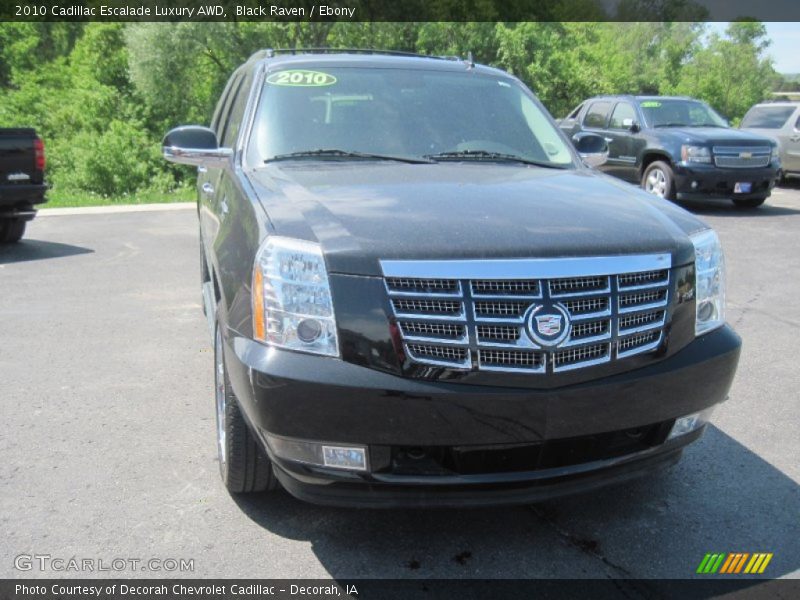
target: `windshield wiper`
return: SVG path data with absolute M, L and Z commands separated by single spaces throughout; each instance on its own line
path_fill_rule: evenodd
M 335 149 L 314 149 L 276 155 L 270 158 L 264 160 L 265 163 L 276 161 L 287 160 L 298 158 L 324 158 L 328 157 L 339 158 L 354 158 L 404 162 L 411 164 L 426 164 L 434 162 L 424 158 L 407 157 L 368 153 Z
M 661 124 L 657 124 L 653 127 L 657 128 L 664 127 L 691 127 L 691 125 L 690 124 L 682 123 L 659 123 Z
M 515 162 L 547 168 L 563 169 L 564 167 L 549 162 L 532 160 L 517 155 L 490 151 L 482 150 L 462 150 L 458 151 L 449 151 L 436 154 L 425 155 L 425 158 L 436 160 L 464 160 L 462 159 L 475 160 Z

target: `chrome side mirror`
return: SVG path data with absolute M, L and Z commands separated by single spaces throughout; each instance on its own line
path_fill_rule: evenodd
M 608 145 L 604 137 L 596 134 L 585 132 L 579 132 L 573 136 L 572 141 L 581 158 L 586 165 L 592 168 L 599 167 L 607 162 L 609 154 Z
M 167 133 L 162 142 L 162 155 L 168 161 L 183 164 L 216 168 L 223 167 L 233 155 L 233 150 L 229 148 L 220 148 L 216 135 L 213 130 L 206 127 L 192 125 L 179 127 L 173 129 Z

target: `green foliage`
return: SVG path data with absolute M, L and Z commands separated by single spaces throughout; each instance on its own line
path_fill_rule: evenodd
M 728 119 L 738 121 L 752 104 L 764 100 L 773 83 L 775 73 L 770 59 L 762 56 L 769 44 L 763 24 L 750 22 L 731 23 L 724 38 L 713 34 L 707 45 L 696 52 L 692 61 L 684 66 L 674 89 L 676 93 L 700 97 L 707 101 Z
M 208 124 L 218 97 L 232 71 L 258 49 L 306 47 L 375 48 L 464 57 L 471 51 L 476 61 L 509 70 L 532 88 L 554 115 L 561 116 L 588 96 L 606 93 L 685 94 L 703 99 L 734 120 L 773 89 L 798 85 L 778 78 L 764 52 L 769 44 L 762 23 L 734 22 L 724 36 L 704 37 L 704 25 L 692 21 L 704 17 L 694 0 L 620 0 L 616 9 L 621 21 L 656 18 L 667 22 L 590 22 L 602 13 L 602 2 L 556 0 L 540 10 L 549 17 L 541 22 L 309 23 L 206 22 L 156 23 L 0 23 L 0 126 L 34 126 L 47 142 L 50 180 L 57 198 L 89 193 L 91 198 L 161 197 L 172 188 L 185 186 L 190 170 L 167 165 L 160 157 L 160 140 L 166 130 L 181 123 Z M 453 15 L 464 9 L 463 0 L 452 0 Z

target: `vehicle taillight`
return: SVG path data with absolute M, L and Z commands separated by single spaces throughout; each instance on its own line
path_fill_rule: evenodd
M 38 138 L 34 138 L 35 163 L 36 169 L 40 171 L 44 171 L 46 162 L 44 144 L 42 139 Z

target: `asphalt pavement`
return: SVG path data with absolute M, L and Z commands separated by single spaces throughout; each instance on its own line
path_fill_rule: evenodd
M 773 552 L 765 577 L 800 577 L 800 368 L 800 184 L 777 191 L 762 209 L 741 212 L 727 203 L 695 203 L 688 207 L 718 230 L 727 254 L 729 320 L 744 339 L 742 359 L 729 401 L 719 407 L 705 436 L 688 449 L 678 466 L 625 485 L 545 504 L 502 509 L 373 511 L 324 508 L 301 503 L 282 492 L 237 498 L 227 494 L 219 479 L 215 454 L 212 351 L 200 305 L 196 212 L 185 207 L 162 211 L 56 213 L 39 215 L 20 244 L 0 250 L 0 577 L 126 576 L 235 577 L 547 578 L 606 577 L 690 578 L 707 552 Z M 80 572 L 55 570 L 53 558 L 94 560 L 95 569 L 120 557 L 127 563 L 122 571 Z M 193 570 L 167 570 L 166 559 L 193 559 Z M 50 555 L 47 570 L 26 561 L 18 556 Z M 130 560 L 162 560 L 161 570 L 151 570 Z

